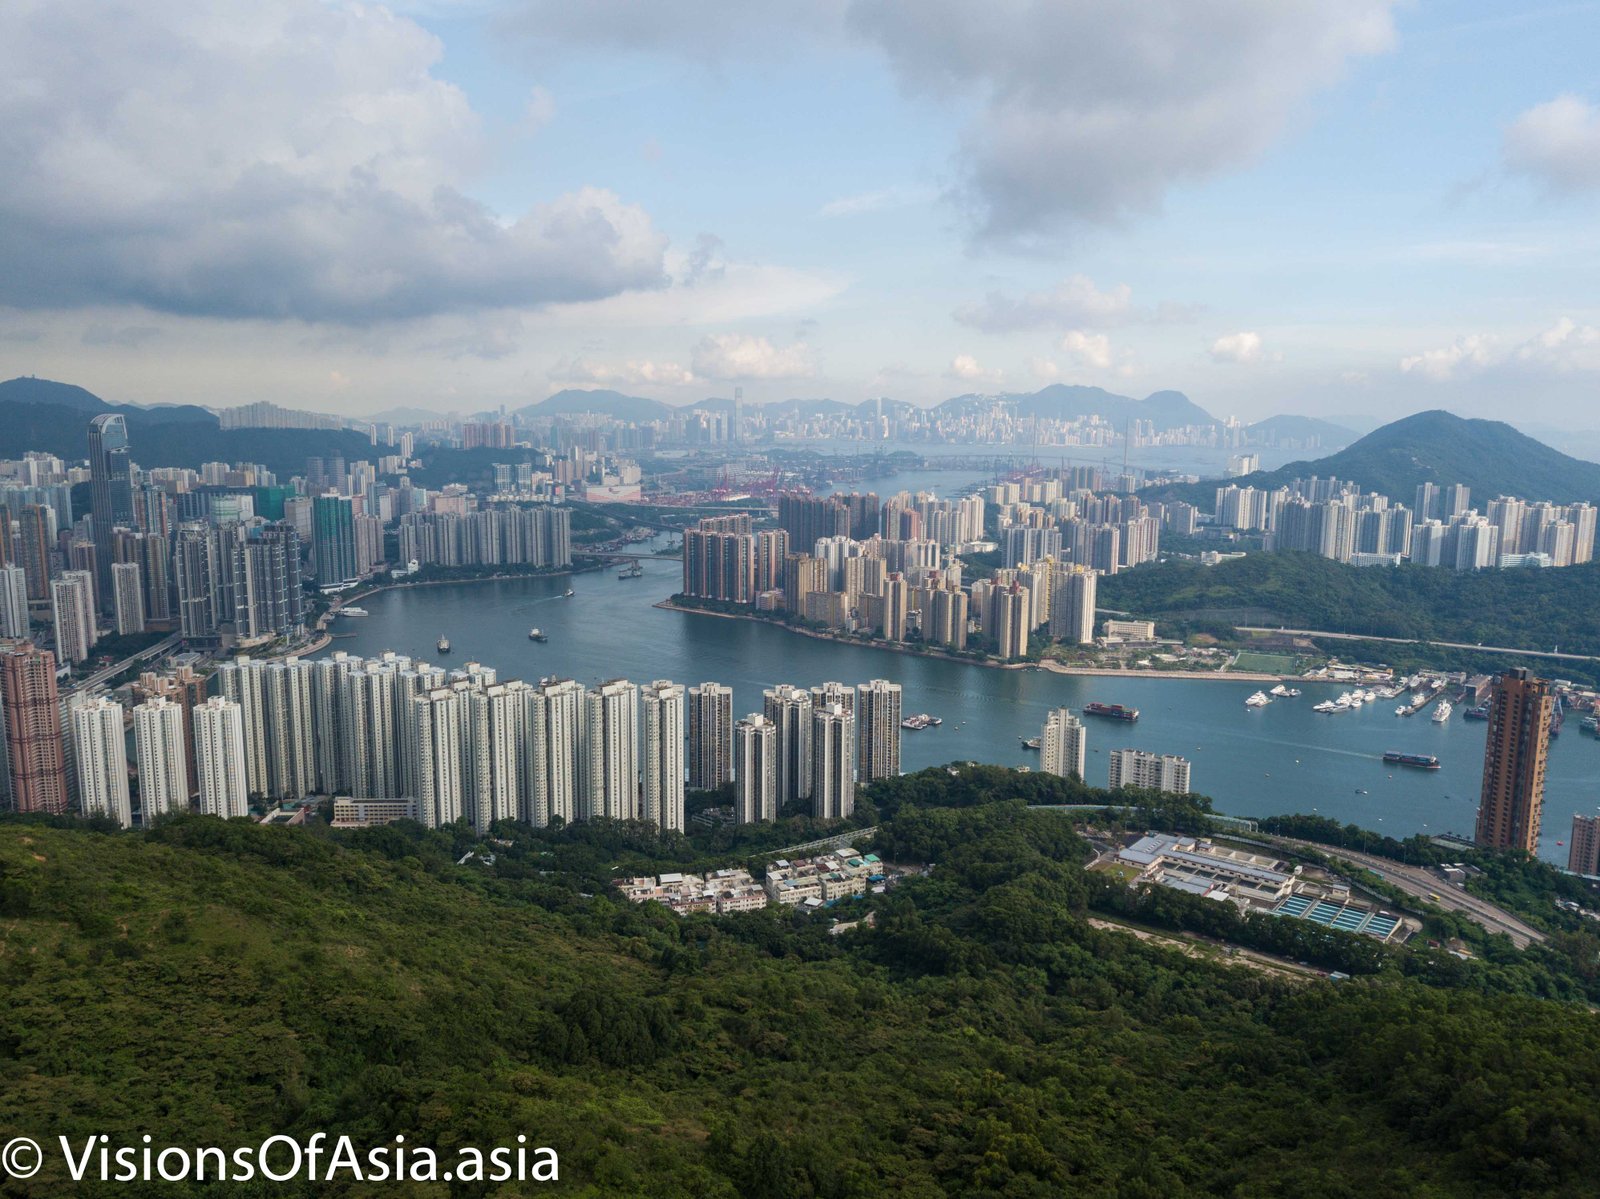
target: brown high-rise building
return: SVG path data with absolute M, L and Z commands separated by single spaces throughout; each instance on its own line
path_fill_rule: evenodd
M 1482 791 L 1474 839 L 1480 846 L 1536 853 L 1539 840 L 1549 729 L 1554 700 L 1546 683 L 1523 668 L 1505 672 L 1495 683 L 1485 752 Z
M 0 699 L 3 703 L 5 736 L 10 768 L 10 803 L 13 811 L 64 814 L 69 807 L 55 657 L 50 651 L 39 650 L 27 641 L 0 648 Z

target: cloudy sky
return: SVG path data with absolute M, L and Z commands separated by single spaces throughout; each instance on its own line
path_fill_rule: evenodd
M 1177 387 L 1217 414 L 1393 414 L 1427 407 L 1600 428 L 1600 3 L 1347 0 L 429 0 L 386 7 L 306 0 L 10 0 L 0 8 L 0 375 L 33 374 L 80 383 L 113 400 L 226 404 L 261 400 L 355 414 L 401 405 L 460 411 L 534 401 L 559 388 L 605 386 L 682 403 L 744 387 L 746 398 L 889 396 L 926 404 L 963 391 L 1032 390 L 1049 381 L 1092 383 L 1135 395 Z

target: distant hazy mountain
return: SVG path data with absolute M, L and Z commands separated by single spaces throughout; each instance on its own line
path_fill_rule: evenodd
M 417 425 L 451 419 L 451 414 L 415 407 L 398 406 L 381 411 L 363 419 L 376 423 L 386 423 L 396 425 Z
M 676 409 L 672 406 L 657 400 L 628 395 L 607 389 L 582 390 L 578 389 L 565 389 L 535 404 L 529 405 L 519 410 L 522 415 L 536 417 L 569 414 L 593 413 L 608 415 L 620 420 L 643 422 L 667 418 Z
M 1465 483 L 1471 488 L 1473 505 L 1481 510 L 1488 500 L 1505 493 L 1533 500 L 1600 502 L 1600 464 L 1568 456 L 1502 422 L 1462 418 L 1443 410 L 1428 410 L 1385 425 L 1338 452 L 1318 459 L 1293 462 L 1273 471 L 1257 472 L 1234 481 L 1242 485 L 1275 488 L 1297 477 L 1334 475 L 1411 507 L 1416 487 L 1422 483 Z M 1188 499 L 1210 509 L 1216 482 L 1152 490 L 1153 495 Z
M 1331 449 L 1337 449 L 1348 445 L 1358 438 L 1359 432 L 1326 420 L 1298 415 L 1286 414 L 1266 418 L 1247 427 L 1256 441 L 1268 444 L 1288 441 L 1304 443 L 1314 437 L 1320 438 L 1323 445 Z
M 1015 407 L 1018 415 L 1066 420 L 1090 416 L 1100 416 L 1118 427 L 1130 420 L 1149 420 L 1159 428 L 1220 423 L 1212 415 L 1177 391 L 1159 391 L 1141 400 L 1109 392 L 1102 388 L 1077 385 L 1052 384 L 1034 393 L 1005 393 L 997 396 L 963 395 L 945 401 L 938 409 L 953 414 L 982 411 L 998 401 Z

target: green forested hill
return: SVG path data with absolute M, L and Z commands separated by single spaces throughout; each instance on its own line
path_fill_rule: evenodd
M 1468 573 L 1418 566 L 1358 568 L 1306 553 L 1254 553 L 1210 567 L 1179 559 L 1148 565 L 1101 579 L 1098 599 L 1102 606 L 1149 618 L 1281 626 L 1374 636 L 1448 641 L 1587 654 L 1600 655 L 1600 561 L 1561 569 L 1500 570 Z
M 1503 494 L 1562 503 L 1582 501 L 1600 504 L 1600 464 L 1571 457 L 1499 421 L 1462 418 L 1439 409 L 1414 414 L 1380 427 L 1334 454 L 1226 481 L 1271 490 L 1299 477 L 1331 476 L 1359 484 L 1364 490 L 1386 494 L 1396 502 L 1411 508 L 1417 486 L 1425 482 L 1468 484 L 1473 505 L 1483 512 L 1491 499 Z M 1218 481 L 1149 488 L 1152 498 L 1183 499 L 1211 512 Z
M 335 842 L 328 833 L 186 818 L 144 834 L 113 834 L 14 821 L 0 823 L 0 1130 L 225 1145 L 319 1129 L 441 1147 L 512 1142 L 520 1132 L 561 1152 L 561 1194 L 804 1197 L 1263 1194 L 1294 1196 L 1589 1194 L 1600 1123 L 1600 1059 L 1592 1052 L 1594 1016 L 1576 1006 L 1412 983 L 1393 967 L 1368 981 L 1295 983 L 1186 958 L 1087 922 L 1083 846 L 1059 817 L 1001 803 L 946 811 L 911 807 L 901 786 L 886 838 L 939 864 L 887 898 L 877 927 L 829 937 L 823 924 L 771 911 L 714 921 L 583 896 L 550 870 L 549 850 L 516 838 L 495 867 L 454 865 L 464 833 L 392 829 Z M 55 1165 L 18 1195 L 71 1193 Z M 460 1193 L 534 1194 L 513 1186 Z

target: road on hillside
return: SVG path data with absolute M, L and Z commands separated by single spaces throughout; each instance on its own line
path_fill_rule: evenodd
M 1291 838 L 1274 838 L 1281 844 L 1309 849 L 1362 866 L 1408 894 L 1447 910 L 1459 912 L 1494 933 L 1505 933 L 1520 950 L 1532 943 L 1545 941 L 1546 936 L 1507 910 L 1445 882 L 1437 876 L 1419 867 L 1409 866 L 1392 860 L 1331 845 Z
M 1480 652 L 1587 662 L 1600 661 L 1596 656 L 1508 647 L 1489 646 L 1408 638 L 1399 638 L 1292 628 L 1273 628 L 1254 626 L 1235 626 L 1239 631 L 1255 633 L 1279 633 L 1331 639 L 1409 644 L 1461 649 Z

